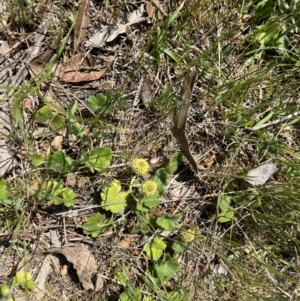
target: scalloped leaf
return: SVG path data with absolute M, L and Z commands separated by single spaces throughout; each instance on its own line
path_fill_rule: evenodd
M 157 218 L 156 223 L 163 229 L 169 231 L 173 231 L 176 226 L 177 221 L 181 218 L 181 214 L 170 215 L 168 214 L 163 214 L 161 217 Z
M 97 147 L 83 155 L 83 160 L 85 165 L 93 172 L 95 172 L 95 170 L 99 172 L 104 172 L 106 168 L 110 166 L 110 164 L 112 157 L 112 153 L 110 148 L 106 147 Z
M 83 233 L 87 235 L 91 235 L 94 238 L 98 237 L 98 235 L 102 233 L 109 227 L 108 223 L 108 219 L 106 219 L 105 215 L 103 215 L 99 213 L 97 213 L 97 214 L 86 219 L 88 220 L 80 227 L 83 229 Z
M 158 276 L 162 281 L 166 281 L 170 279 L 175 276 L 176 272 L 179 270 L 180 266 L 177 260 L 173 258 L 168 254 L 166 254 L 163 259 L 163 262 L 159 263 L 157 263 L 154 267 L 154 268 L 156 271 Z
M 162 255 L 164 251 L 166 248 L 166 244 L 160 238 L 156 237 L 155 238 L 144 246 L 144 248 L 143 248 L 147 255 L 150 259 L 155 260 L 159 259 Z
M 101 194 L 103 209 L 110 211 L 113 213 L 118 213 L 124 210 L 126 206 L 126 199 L 128 195 L 128 192 L 121 192 L 121 186 L 120 181 L 114 179 L 111 183 L 105 186 L 102 190 Z
M 62 173 L 68 173 L 71 171 L 73 163 L 71 157 L 67 156 L 64 151 L 58 150 L 53 153 L 48 155 L 46 158 L 45 163 L 45 167 L 49 168 Z

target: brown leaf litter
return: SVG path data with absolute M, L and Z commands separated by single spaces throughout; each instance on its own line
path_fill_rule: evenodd
M 78 277 L 83 286 L 87 290 L 94 290 L 95 286 L 92 281 L 92 279 L 97 273 L 97 263 L 94 256 L 84 244 L 75 245 L 65 246 L 61 248 L 52 248 L 47 250 L 47 253 L 56 253 L 64 255 L 69 262 L 72 263 L 77 272 Z
M 60 78 L 60 81 L 71 83 L 76 83 L 94 81 L 100 79 L 105 73 L 107 69 L 108 68 L 102 68 L 96 71 L 92 71 L 91 63 L 87 56 L 82 54 L 76 54 L 70 58 L 66 64 L 64 69 L 63 70 L 63 74 Z M 84 72 L 80 71 L 85 68 L 88 72 Z

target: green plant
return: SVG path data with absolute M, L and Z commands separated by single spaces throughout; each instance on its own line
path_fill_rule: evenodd
M 13 282 L 15 286 L 19 286 L 23 288 L 25 290 L 34 290 L 37 284 L 37 283 L 32 280 L 32 274 L 28 272 L 20 271 L 18 272 L 17 272 L 14 278 Z
M 160 168 L 155 171 L 154 175 L 145 181 L 144 177 L 146 173 L 148 178 L 149 164 L 143 159 L 136 159 L 133 163 L 133 170 L 137 175 L 132 177 L 131 181 L 126 185 L 129 186 L 129 190 L 124 190 L 125 184 L 116 179 L 114 179 L 102 187 L 100 194 L 101 198 L 101 207 L 106 211 L 116 214 L 123 214 L 127 209 L 136 214 L 137 221 L 132 228 L 132 233 L 154 233 L 155 229 L 171 231 L 182 226 L 177 222 L 181 219 L 181 214 L 164 214 L 158 217 L 154 217 L 150 211 L 160 204 L 159 196 L 162 195 L 168 184 L 171 173 L 176 171 L 181 162 L 181 155 L 178 153 L 174 153 L 164 168 Z M 158 236 L 154 236 L 144 245 L 143 249 L 146 255 L 154 263 L 146 273 L 150 277 L 159 285 L 163 285 L 163 283 L 173 277 L 179 268 L 179 264 L 176 259 L 172 257 L 167 249 L 167 242 Z M 107 229 L 108 225 L 112 223 L 104 214 L 97 213 L 96 215 L 89 217 L 87 221 L 82 226 L 84 233 L 96 237 Z M 120 295 L 119 300 L 141 300 L 141 293 L 139 289 L 132 288 L 132 290 L 127 289 Z M 186 245 L 187 241 L 193 240 L 185 233 L 185 241 L 178 240 L 177 246 L 172 247 L 174 252 L 180 253 L 184 252 L 185 248 L 180 246 Z M 117 272 L 114 277 L 118 282 L 125 286 L 127 282 L 123 272 Z
M 32 291 L 36 289 L 37 283 L 32 280 L 32 274 L 28 272 L 20 271 L 18 271 L 13 278 L 12 282 L 12 286 L 6 283 L 2 283 L 0 287 L 0 293 L 1 297 L 5 298 L 5 300 L 9 301 L 13 301 L 14 299 L 12 295 L 12 291 L 14 287 L 21 287 L 23 290 L 28 291 Z
M 234 219 L 234 211 L 231 205 L 232 200 L 231 196 L 222 194 L 222 195 L 219 196 L 218 201 L 218 206 L 219 210 L 218 217 L 218 222 L 223 223 L 231 221 Z
M 50 180 L 41 184 L 37 191 L 31 190 L 31 194 L 37 197 L 40 202 L 44 201 L 45 199 L 51 202 L 52 204 L 57 205 L 63 205 L 69 207 L 73 206 L 74 204 L 78 203 L 78 200 L 76 199 L 76 195 L 72 189 L 64 187 L 62 183 L 55 180 Z

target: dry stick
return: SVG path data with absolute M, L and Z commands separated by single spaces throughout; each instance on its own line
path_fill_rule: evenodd
M 274 121 L 257 126 L 251 128 L 247 127 L 245 129 L 253 132 L 270 126 L 277 125 L 277 124 L 285 122 L 293 118 L 294 117 L 298 117 L 296 116 L 300 115 L 300 111 L 297 111 L 293 113 L 283 117 L 279 118 Z
M 190 152 L 189 146 L 185 132 L 187 119 L 189 112 L 190 104 L 190 100 L 194 86 L 197 75 L 197 71 L 196 67 L 192 67 L 189 71 L 185 77 L 182 87 L 181 94 L 181 100 L 179 104 L 178 108 L 175 109 L 173 117 L 172 130 L 172 134 L 177 140 L 180 146 L 180 148 L 184 156 L 186 157 L 196 173 L 198 172 L 197 164 L 195 160 Z
M 28 36 L 24 38 L 20 41 L 18 42 L 10 48 L 7 51 L 0 55 L 0 59 L 1 58 L 5 56 L 15 49 L 17 48 L 27 40 L 32 37 L 35 33 L 34 33 L 32 34 L 31 34 Z

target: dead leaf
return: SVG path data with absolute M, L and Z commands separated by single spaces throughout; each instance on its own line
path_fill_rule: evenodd
M 133 234 L 135 235 L 127 235 L 123 240 L 119 242 L 119 247 L 122 248 L 128 248 L 135 243 L 137 236 L 138 235 Z
M 82 178 L 81 177 L 78 181 L 77 185 L 78 189 L 82 189 L 86 187 L 87 183 L 86 179 Z
M 57 150 L 61 150 L 62 148 L 62 144 L 63 138 L 60 134 L 59 136 L 56 136 L 53 140 L 51 144 L 51 145 L 53 148 L 53 149 Z
M 88 59 L 85 55 L 81 54 L 77 54 L 77 55 L 72 56 L 68 62 L 67 62 L 65 67 L 63 71 L 63 74 L 60 79 L 62 81 L 72 83 L 86 82 L 98 80 L 100 78 L 104 75 L 107 69 L 108 68 L 104 68 L 96 71 L 91 71 L 87 70 L 87 72 L 82 72 L 81 73 L 80 68 L 86 68 L 91 67 Z
M 248 179 L 246 179 L 247 182 L 254 186 L 262 185 L 266 183 L 269 178 L 278 170 L 277 165 L 273 163 L 267 163 L 260 165 L 260 166 L 249 171 L 247 175 Z
M 73 264 L 74 269 L 76 269 L 78 277 L 83 286 L 87 290 L 94 290 L 94 285 L 92 281 L 92 277 L 97 273 L 97 263 L 94 256 L 84 244 L 78 244 L 80 245 L 68 246 L 61 248 L 52 248 L 46 251 L 49 253 L 56 253 L 64 255 L 69 262 Z
M 77 70 L 81 67 L 90 67 L 90 65 L 87 57 L 83 54 L 76 54 L 69 59 L 64 68 L 63 71 L 65 73 L 72 71 L 79 71 Z
M 78 15 L 75 26 L 74 43 L 74 51 L 75 53 L 79 45 L 82 41 L 84 37 L 90 20 L 87 10 L 88 10 L 90 1 L 88 0 L 83 0 L 80 6 L 79 10 Z
M 77 180 L 76 181 L 76 176 L 73 174 L 68 174 L 66 178 L 66 184 L 71 187 L 75 187 Z
M 155 10 L 156 10 L 155 6 L 149 2 L 146 2 L 146 11 L 149 17 L 152 18 L 153 18 L 154 14 L 155 14 Z
M 68 270 L 68 266 L 67 265 L 63 265 L 60 272 L 61 276 L 64 277 L 67 275 Z
M 30 112 L 33 108 L 33 103 L 32 99 L 26 98 L 25 98 L 22 103 L 22 108 L 25 110 L 29 110 Z
M 70 83 L 74 83 L 85 82 L 94 81 L 100 79 L 105 73 L 107 69 L 107 68 L 96 71 L 91 71 L 86 73 L 84 72 L 69 72 L 63 75 L 60 79 L 61 81 Z
M 166 17 L 167 15 L 167 14 L 164 10 L 159 3 L 159 0 L 150 0 L 153 5 L 154 3 L 154 7 L 155 5 L 156 7 L 160 12 L 162 15 Z M 160 21 L 162 18 L 163 17 L 159 17 Z
M 142 17 L 145 11 L 144 4 L 141 4 L 139 8 L 135 10 L 128 14 L 126 18 L 127 20 L 126 24 L 130 23 L 131 24 L 138 23 L 139 21 Z
M 40 183 L 38 182 L 33 182 L 30 186 L 31 189 L 35 191 L 38 191 L 40 188 Z
M 52 48 L 40 54 L 32 59 L 29 63 L 29 71 L 32 77 L 33 77 L 40 73 L 48 62 L 52 56 L 53 52 Z
M 213 156 L 210 156 L 204 160 L 204 164 L 206 168 L 209 168 L 214 164 L 215 160 L 215 155 L 211 155 Z
M 96 279 L 95 287 L 94 291 L 96 292 L 100 290 L 104 287 L 104 282 L 100 274 L 101 273 L 98 273 Z
M 194 169 L 197 174 L 198 169 L 197 164 L 192 155 L 190 151 L 187 139 L 185 133 L 186 123 L 189 111 L 190 105 L 190 100 L 195 82 L 196 77 L 197 73 L 196 67 L 193 67 L 186 76 L 182 87 L 181 94 L 181 102 L 177 110 L 175 110 L 173 118 L 172 132 L 174 136 L 177 140 L 180 146 L 181 150 L 184 155 L 188 160 Z
M 143 21 L 147 19 L 142 17 L 142 16 L 144 12 L 144 4 L 140 4 L 142 5 L 136 10 L 127 15 L 126 19 L 129 21 L 125 24 L 123 22 L 119 22 L 115 25 L 111 26 L 107 26 L 103 27 L 100 31 L 96 32 L 85 44 L 86 46 L 97 47 L 99 47 L 98 48 L 103 46 L 107 43 L 112 41 L 119 35 L 125 33 L 128 26 L 129 26 Z
M 101 29 L 101 30 L 96 32 L 85 44 L 86 46 L 90 46 L 99 48 L 103 46 L 107 43 L 113 41 L 117 36 L 121 34 L 126 33 L 126 28 L 127 26 L 123 24 L 118 24 L 114 26 L 106 26 Z
M 145 76 L 143 80 L 143 82 L 141 90 L 141 96 L 143 103 L 147 109 L 149 106 L 149 105 L 153 98 L 153 95 L 150 87 L 149 80 L 147 76 Z

